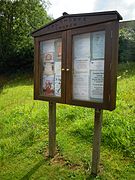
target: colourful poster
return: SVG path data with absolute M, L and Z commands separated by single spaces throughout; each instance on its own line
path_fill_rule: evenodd
M 54 94 L 54 76 L 43 76 L 43 89 L 44 95 L 49 96 L 55 95 Z

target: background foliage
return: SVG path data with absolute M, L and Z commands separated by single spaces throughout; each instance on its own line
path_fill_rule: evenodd
M 18 72 L 15 76 L 11 75 L 6 84 L 0 85 L 0 169 L 0 179 L 60 179 L 74 179 L 78 180 L 85 179 L 90 179 L 91 158 L 93 129 L 93 122 L 94 110 L 87 108 L 63 105 L 57 105 L 57 143 L 58 153 L 55 159 L 50 160 L 45 158 L 45 154 L 48 146 L 48 103 L 33 100 L 33 80 L 30 75 L 21 75 Z M 135 93 L 135 63 L 126 63 L 124 64 L 119 64 L 118 80 L 117 109 L 112 112 L 104 112 L 101 148 L 101 158 L 99 175 L 96 179 L 106 180 L 125 179 L 135 180 L 135 174 L 134 162 L 135 152 L 134 140 L 135 122 Z M 26 69 L 32 68 L 33 58 L 33 40 L 31 36 L 31 32 L 36 29 L 52 20 L 47 14 L 48 1 L 42 0 L 0 0 L 0 73 L 7 71 L 16 71 L 21 68 Z M 120 35 L 119 62 L 135 61 L 135 23 L 130 27 L 125 27 L 120 29 Z M 0 80 L 2 83 L 3 77 Z
M 33 40 L 31 36 L 31 32 L 36 29 L 47 23 L 52 19 L 48 16 L 46 10 L 49 5 L 48 1 L 42 0 L 1 0 L 0 3 L 0 72 L 2 72 L 8 69 L 8 71 L 15 70 L 16 70 L 21 67 L 25 68 L 28 67 L 32 67 L 33 59 Z
M 29 180 L 87 180 L 91 180 L 90 175 L 93 134 L 94 118 L 94 109 L 90 108 L 65 105 L 57 103 L 57 125 L 56 136 L 58 153 L 54 159 L 47 159 L 46 157 L 48 146 L 48 103 L 44 101 L 37 101 L 33 100 L 33 80 L 29 74 L 22 75 L 19 73 L 7 79 L 7 83 L 0 90 L 0 180 Z M 135 63 L 125 63 L 123 64 L 119 64 L 118 73 L 117 100 L 117 108 L 113 111 L 103 111 L 103 117 L 102 132 L 101 147 L 100 170 L 96 179 L 105 180 L 135 180 L 135 165 L 134 161 L 135 155 L 135 88 Z
M 119 39 L 119 62 L 135 61 L 135 21 L 132 21 L 129 25 L 129 26 L 121 28 L 120 30 Z
M 0 73 L 7 72 L 15 72 L 21 69 L 27 70 L 33 69 L 33 53 L 34 55 L 33 48 L 33 39 L 31 36 L 31 32 L 40 27 L 51 21 L 52 19 L 47 13 L 47 9 L 50 5 L 48 0 L 1 0 L 0 3 Z M 135 21 L 131 21 L 130 23 L 125 26 L 121 26 L 121 24 L 125 24 L 120 22 L 121 29 L 120 27 L 119 46 L 119 62 L 135 61 L 134 59 L 135 55 Z

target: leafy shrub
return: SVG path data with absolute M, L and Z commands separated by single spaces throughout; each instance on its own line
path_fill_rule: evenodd
M 135 24 L 134 27 L 132 27 L 124 28 L 120 29 L 119 42 L 119 60 L 120 64 L 122 62 L 132 61 L 135 61 L 135 50 L 134 52 L 135 46 Z

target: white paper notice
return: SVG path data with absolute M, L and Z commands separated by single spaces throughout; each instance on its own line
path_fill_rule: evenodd
M 102 71 L 91 71 L 90 82 L 90 99 L 95 99 L 97 101 L 103 101 L 103 92 L 104 76 L 104 72 Z
M 85 75 L 74 75 L 73 78 L 73 99 L 84 100 L 89 100 L 89 89 L 88 91 L 89 87 L 88 89 L 89 83 L 89 76 Z
M 55 76 L 55 96 L 61 96 L 61 76 Z
M 95 32 L 91 34 L 92 40 L 91 44 L 92 46 L 91 50 L 92 52 L 91 51 L 92 55 L 92 59 L 100 59 L 104 58 L 105 48 L 105 31 L 98 31 L 100 32 Z
M 54 63 L 44 63 L 44 66 L 43 75 L 53 75 L 54 73 Z
M 93 60 L 91 61 L 90 62 L 90 70 L 104 70 L 104 60 Z
M 40 43 L 41 54 L 50 52 L 54 52 L 55 51 L 55 47 L 54 44 L 55 40 L 46 40 L 48 41 L 44 41 Z
M 55 62 L 55 75 L 61 75 L 61 62 Z
M 75 59 L 74 62 L 74 73 L 87 73 L 88 75 L 89 71 L 89 59 Z
M 74 41 L 73 46 L 73 56 L 74 54 L 73 58 L 75 59 L 86 58 L 90 58 L 90 33 L 88 33 L 86 34 L 78 35 L 74 36 L 73 43 Z
M 73 38 L 73 99 L 80 100 L 90 101 L 103 102 L 103 98 L 104 80 L 104 65 L 105 59 L 104 61 L 105 55 L 105 31 L 99 31 L 90 33 L 75 35 Z

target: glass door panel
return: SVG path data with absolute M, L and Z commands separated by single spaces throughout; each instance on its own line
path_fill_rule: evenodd
M 40 53 L 41 71 L 41 75 L 40 94 L 41 95 L 49 97 L 61 97 L 61 70 L 62 52 L 62 39 L 60 38 L 56 39 L 54 39 L 42 41 L 40 43 Z
M 80 34 L 81 35 L 74 35 L 73 38 L 73 50 L 72 48 L 73 54 L 72 58 L 73 65 L 72 63 L 73 71 L 73 97 L 71 97 L 75 100 L 79 100 L 95 102 L 103 102 L 103 98 L 104 80 L 104 68 L 105 48 L 105 31 L 96 31 L 96 32 Z

